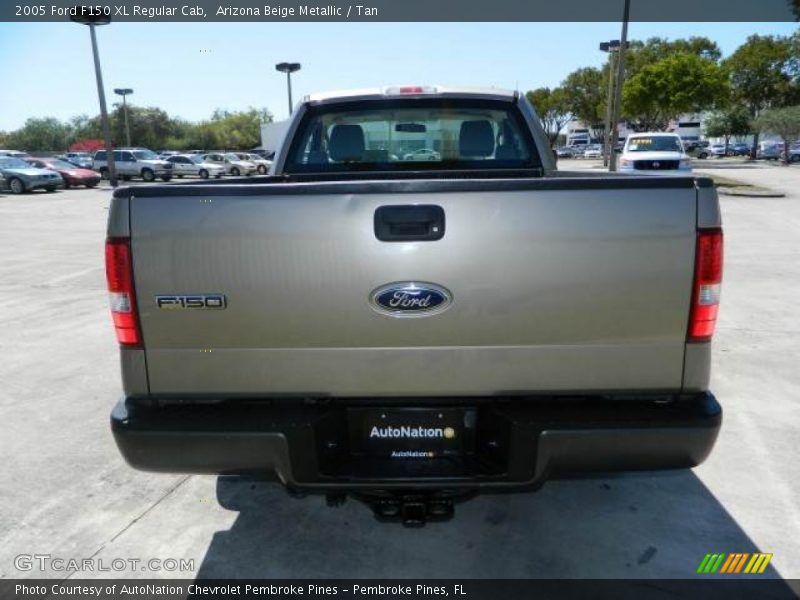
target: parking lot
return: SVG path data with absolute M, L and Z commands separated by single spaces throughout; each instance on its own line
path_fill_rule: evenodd
M 800 167 L 726 165 L 724 175 L 786 192 L 783 198 L 721 197 L 727 251 L 722 308 L 715 344 L 712 387 L 725 411 L 723 430 L 709 461 L 692 471 L 615 474 L 550 482 L 533 494 L 485 496 L 458 506 L 454 520 L 414 530 L 376 522 L 368 509 L 353 500 L 332 510 L 321 497 L 290 498 L 279 485 L 234 478 L 150 474 L 132 471 L 118 455 L 108 425 L 109 411 L 121 392 L 116 344 L 110 322 L 103 269 L 103 246 L 110 193 L 107 187 L 0 197 L 0 406 L 0 454 L 7 457 L 0 497 L 0 578 L 41 577 L 39 570 L 19 571 L 14 558 L 21 553 L 83 558 L 192 559 L 195 567 L 186 572 L 146 572 L 130 568 L 112 575 L 138 577 L 452 577 L 513 578 L 544 577 L 691 578 L 705 553 L 763 551 L 774 555 L 766 576 L 800 579 L 800 466 L 797 449 L 800 427 L 800 309 Z M 106 573 L 49 572 L 47 577 L 110 576 Z

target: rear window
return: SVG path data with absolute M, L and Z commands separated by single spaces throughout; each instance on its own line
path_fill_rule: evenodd
M 284 171 L 290 173 L 420 170 L 468 170 L 537 168 L 541 166 L 532 138 L 515 103 L 498 101 L 435 99 L 415 99 L 407 100 L 387 99 L 312 107 L 299 126 L 288 155 Z

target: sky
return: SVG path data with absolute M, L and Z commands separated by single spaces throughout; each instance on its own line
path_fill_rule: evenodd
M 478 85 L 523 90 L 558 85 L 571 71 L 584 66 L 600 66 L 606 58 L 598 49 L 599 42 L 620 37 L 620 23 L 115 23 L 97 30 L 108 107 L 119 99 L 111 91 L 119 86 L 135 89 L 128 100 L 137 105 L 161 107 L 171 115 L 194 121 L 209 118 L 216 108 L 235 110 L 266 106 L 280 120 L 288 113 L 285 76 L 273 68 L 278 61 L 302 62 L 302 70 L 293 76 L 294 98 L 317 91 L 402 84 Z M 89 33 L 85 27 L 69 23 L 0 23 L 0 55 L 3 65 L 0 87 L 0 130 L 14 130 L 29 118 L 52 116 L 62 119 L 99 112 Z M 654 36 L 671 38 L 705 35 L 716 41 L 727 56 L 753 33 L 789 35 L 799 26 L 791 23 L 630 23 L 629 39 L 644 39 Z

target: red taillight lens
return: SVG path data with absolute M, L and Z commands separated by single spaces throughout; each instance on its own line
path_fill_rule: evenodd
M 721 229 L 700 230 L 697 237 L 695 275 L 692 299 L 691 313 L 687 339 L 691 342 L 703 342 L 710 341 L 714 333 L 719 306 L 723 265 L 723 234 Z
M 126 238 L 107 239 L 105 250 L 107 281 L 110 299 L 110 306 L 117 337 L 119 343 L 126 346 L 139 346 L 141 341 L 138 324 L 136 308 L 130 245 L 130 240 Z

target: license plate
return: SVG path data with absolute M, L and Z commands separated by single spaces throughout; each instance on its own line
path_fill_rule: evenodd
M 350 421 L 351 441 L 352 447 L 361 453 L 372 456 L 401 459 L 432 459 L 450 456 L 460 456 L 471 448 L 474 438 L 475 410 L 461 408 L 407 408 L 403 409 L 383 408 L 351 409 Z

